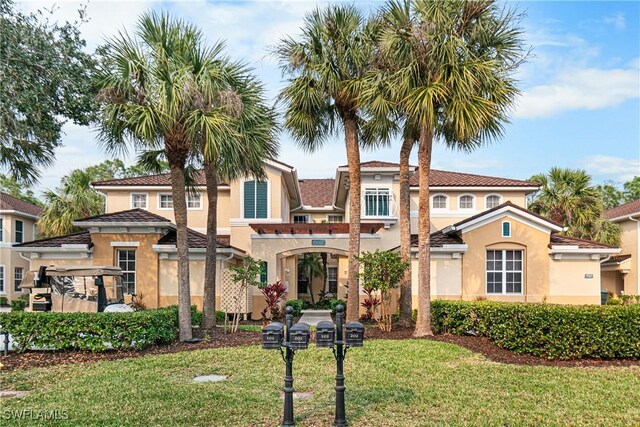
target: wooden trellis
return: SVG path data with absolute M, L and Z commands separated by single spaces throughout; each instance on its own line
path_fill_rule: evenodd
M 239 306 L 239 313 L 245 315 L 252 312 L 252 287 L 250 286 L 245 289 L 242 289 L 241 285 L 236 283 L 232 280 L 232 271 L 224 267 L 221 272 L 221 310 L 228 313 L 235 313 Z

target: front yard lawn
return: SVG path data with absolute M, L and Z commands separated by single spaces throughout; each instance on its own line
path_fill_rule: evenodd
M 347 415 L 352 426 L 493 425 L 500 426 L 579 425 L 640 426 L 640 367 L 612 368 L 565 368 L 498 364 L 457 346 L 429 340 L 370 340 L 362 348 L 349 350 L 345 364 Z M 272 426 L 279 425 L 282 413 L 280 393 L 283 383 L 284 367 L 279 352 L 263 350 L 256 346 L 195 351 L 101 362 L 82 365 L 68 365 L 0 373 L 2 390 L 31 390 L 29 396 L 1 400 L 0 417 L 12 425 L 137 426 L 176 425 L 183 426 Z M 301 426 L 329 426 L 333 422 L 335 364 L 331 350 L 314 348 L 298 352 L 294 365 L 296 391 L 313 393 L 312 399 L 295 401 L 296 422 Z M 227 375 L 229 379 L 220 383 L 193 383 L 192 377 L 211 374 Z M 68 419 L 47 421 L 41 418 L 53 411 Z M 18 413 L 26 414 L 26 419 L 15 419 Z

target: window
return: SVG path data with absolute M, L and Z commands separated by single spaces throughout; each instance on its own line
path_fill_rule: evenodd
M 447 197 L 443 195 L 437 195 L 433 197 L 433 202 L 432 204 L 434 209 L 446 209 L 447 207 Z
M 123 292 L 126 294 L 135 294 L 136 288 L 136 254 L 135 250 L 117 250 L 118 265 L 122 270 L 123 274 L 122 278 L 123 286 Z
M 487 250 L 487 257 L 486 271 L 487 277 L 487 294 L 522 294 L 523 262 L 523 250 Z
M 486 197 L 485 204 L 487 209 L 493 208 L 499 205 L 500 203 L 500 196 L 496 195 L 490 195 Z
M 199 193 L 196 193 L 192 194 L 187 194 L 187 208 L 190 209 L 201 209 L 202 207 L 202 195 Z
M 343 215 L 333 215 L 329 214 L 331 215 L 327 215 L 327 222 L 330 223 L 342 223 L 343 221 Z
M 303 270 L 303 268 L 300 268 L 300 264 L 299 262 L 298 269 L 297 288 L 298 294 L 307 294 L 308 292 L 308 280 Z
M 265 260 L 261 263 L 260 270 L 260 276 L 259 280 L 262 285 L 267 285 L 268 283 L 268 264 Z
M 294 215 L 293 218 L 293 223 L 299 223 L 304 224 L 309 223 L 309 216 L 307 215 Z
M 0 266 L 0 293 L 4 293 L 5 291 L 4 277 L 4 273 L 5 269 L 4 266 Z
M 390 189 L 369 189 L 365 189 L 365 216 L 389 216 Z
M 159 208 L 162 209 L 173 209 L 173 196 L 170 194 L 160 194 L 159 197 Z
M 261 181 L 245 181 L 243 194 L 244 196 L 244 218 L 249 219 L 263 219 L 268 218 L 268 186 L 267 182 Z
M 511 231 L 510 222 L 506 221 L 505 220 L 502 224 L 502 237 L 511 237 Z
M 24 269 L 21 267 L 15 267 L 14 272 L 14 290 L 18 292 L 20 292 L 21 291 L 20 286 L 21 283 L 23 278 Z
M 4 220 L 1 216 L 0 219 L 0 242 L 4 241 L 3 240 L 4 222 Z
M 18 243 L 23 243 L 24 237 L 24 225 L 23 221 L 17 220 L 15 222 L 15 242 Z
M 337 295 L 338 281 L 338 271 L 337 267 L 328 267 L 327 269 L 328 285 L 328 293 L 332 294 Z
M 147 194 L 143 193 L 132 193 L 131 196 L 131 205 L 132 209 L 136 209 L 138 208 L 143 209 L 147 209 Z
M 473 196 L 469 195 L 464 195 L 460 197 L 459 202 L 459 208 L 462 209 L 473 209 L 473 200 L 474 202 Z

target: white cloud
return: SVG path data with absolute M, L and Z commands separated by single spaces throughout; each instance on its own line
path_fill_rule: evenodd
M 617 30 L 624 30 L 626 27 L 626 20 L 624 14 L 620 12 L 619 12 L 614 15 L 606 16 L 603 18 L 603 22 L 607 25 L 611 25 L 612 26 Z
M 616 106 L 628 100 L 640 97 L 640 71 L 635 64 L 628 68 L 602 69 L 594 68 L 568 69 L 559 73 L 552 83 L 535 86 L 524 91 L 516 109 L 515 116 L 523 118 L 536 118 L 557 115 L 567 111 L 576 110 L 594 110 Z
M 630 180 L 635 176 L 640 176 L 640 160 L 638 157 L 638 152 L 634 153 L 629 153 L 629 158 L 625 158 L 603 155 L 595 155 L 584 158 L 581 162 L 581 167 L 585 169 L 589 173 L 593 175 L 605 176 L 609 179 L 614 178 L 615 181 L 624 182 Z

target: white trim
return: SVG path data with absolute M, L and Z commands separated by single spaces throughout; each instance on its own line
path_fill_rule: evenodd
M 157 253 L 162 254 L 177 254 L 177 249 L 176 245 L 170 244 L 156 244 L 152 246 L 152 250 Z M 216 247 L 216 254 L 230 254 L 242 258 L 244 258 L 246 254 L 239 250 L 232 248 L 226 248 Z M 206 254 L 206 248 L 189 248 L 189 254 Z
M 160 191 L 157 195 L 157 209 L 159 210 L 163 210 L 167 211 L 172 210 L 174 209 L 173 204 L 173 194 L 171 193 L 160 193 Z M 161 206 L 162 196 L 171 196 L 171 202 L 172 206 L 170 208 L 162 207 Z
M 634 218 L 640 218 L 640 212 L 637 212 L 629 215 L 625 215 L 609 219 L 609 221 L 613 222 L 617 222 L 626 220 L 630 220 L 635 222 L 639 221 L 638 220 Z M 0 213 L 2 212 L 1 210 Z
M 395 212 L 393 187 L 392 184 L 367 184 L 361 186 L 361 203 L 363 207 L 361 215 L 361 219 L 366 219 L 370 220 L 374 219 L 387 220 L 395 220 L 398 218 L 392 214 L 396 213 Z M 388 210 L 388 215 L 366 215 L 366 190 L 388 190 L 388 200 L 387 204 Z M 376 206 L 377 209 L 377 203 Z
M 429 186 L 430 191 L 511 191 L 515 192 L 528 191 L 535 191 L 539 190 L 539 187 L 528 187 L 524 186 L 520 187 L 519 186 L 507 187 L 496 187 L 468 186 Z M 410 187 L 412 191 L 418 191 L 419 187 L 417 185 Z
M 37 220 L 38 216 L 33 215 L 25 213 L 21 211 L 15 210 L 0 210 L 0 214 L 10 214 L 22 216 L 26 218 L 31 219 Z
M 570 246 L 552 245 L 551 249 L 549 250 L 549 254 L 616 254 L 621 252 L 620 248 L 580 248 L 576 246 Z
M 509 221 L 502 221 L 501 226 L 501 236 L 505 238 L 508 238 L 512 237 L 512 229 L 511 222 Z M 504 229 L 504 225 L 507 224 L 508 224 L 508 229 L 509 233 L 506 235 L 505 236 Z
M 449 200 L 450 202 L 450 196 L 444 193 L 434 193 L 431 197 L 431 210 L 440 212 L 444 211 L 449 210 L 450 205 Z M 434 199 L 437 197 L 444 197 L 445 199 L 445 207 L 443 208 L 436 208 L 434 204 Z
M 306 238 L 310 240 L 315 239 L 348 239 L 350 234 L 312 234 L 312 235 L 304 233 L 296 234 L 295 235 L 291 234 L 282 233 L 277 235 L 273 234 L 251 234 L 251 239 L 290 239 L 294 238 L 298 239 L 302 238 Z M 373 234 L 367 233 L 361 233 L 361 239 L 381 239 L 382 235 L 378 233 Z M 323 247 L 319 246 L 317 251 L 322 252 Z
M 496 207 L 502 204 L 502 197 L 500 194 L 496 193 L 493 193 L 485 195 L 484 200 L 484 206 L 485 210 L 491 209 Z M 493 196 L 498 197 L 498 201 L 497 205 L 490 207 L 488 206 L 487 202 L 489 197 L 495 197 Z
M 161 192 L 173 189 L 171 186 L 159 185 L 155 186 L 151 185 L 145 185 L 135 186 L 130 185 L 126 186 L 90 186 L 97 190 L 119 190 L 124 191 L 131 190 L 135 191 L 146 190 L 153 190 Z M 231 186 L 227 185 L 219 185 L 217 190 L 229 190 Z M 206 186 L 195 186 L 192 188 L 199 190 L 206 190 Z
M 282 218 L 252 219 L 237 218 L 233 218 L 229 220 L 230 227 L 247 226 L 251 223 L 260 224 L 279 224 L 283 223 Z
M 147 192 L 130 192 L 130 208 L 133 209 L 138 209 L 136 208 L 143 209 L 148 209 L 150 197 L 149 199 L 149 193 Z M 134 207 L 134 203 L 133 198 L 134 195 L 144 195 L 145 197 L 145 206 L 143 207 Z
M 77 221 L 73 221 L 72 225 L 84 228 L 96 228 L 95 232 L 99 232 L 100 229 L 127 228 L 146 228 L 151 227 L 155 229 L 170 228 L 175 228 L 175 225 L 169 221 L 165 222 L 129 222 L 131 221 L 123 222 L 105 222 Z
M 110 244 L 111 247 L 123 247 L 121 248 L 130 247 L 139 247 L 140 243 L 137 241 L 111 241 Z
M 464 223 L 458 226 L 454 225 L 445 228 L 442 232 L 459 231 L 470 231 L 494 221 L 506 217 L 510 217 L 520 221 L 539 230 L 547 232 L 552 231 L 563 231 L 563 227 L 559 226 L 555 224 L 524 211 L 508 205 L 496 210 L 485 214 Z
M 333 224 L 340 223 L 344 223 L 344 214 L 338 214 L 332 213 L 326 215 L 326 223 Z M 337 216 L 341 217 L 341 221 L 339 222 L 331 222 L 329 219 L 330 216 Z
M 465 212 L 471 212 L 476 210 L 476 198 L 474 194 L 467 193 L 463 193 L 463 194 L 458 195 L 458 211 Z M 471 205 L 473 205 L 469 208 L 463 208 L 461 205 L 463 196 L 464 197 L 470 197 L 471 199 Z
M 525 249 L 493 249 L 489 248 L 485 250 L 484 279 L 486 295 L 525 295 Z M 502 281 L 501 286 L 502 292 L 488 292 L 488 286 L 487 273 L 491 272 L 495 273 L 499 271 L 502 275 Z M 507 266 L 506 251 L 520 252 L 522 255 L 520 260 L 521 264 L 521 270 L 507 270 Z M 488 251 L 497 252 L 501 252 L 501 258 L 502 270 L 487 270 L 487 255 Z M 507 292 L 507 272 L 516 273 L 520 273 L 520 279 L 521 292 Z M 511 261 L 516 262 L 516 259 Z
M 306 217 L 306 221 L 304 222 L 298 222 L 297 224 L 310 224 L 310 215 L 308 214 L 301 214 L 295 213 L 297 214 L 292 214 L 291 219 L 292 223 L 296 224 L 295 220 L 295 217 Z
M 15 219 L 13 223 L 13 227 L 12 232 L 13 230 L 13 243 L 16 244 L 20 244 L 25 243 L 25 224 L 23 220 Z M 16 237 L 17 235 L 17 224 L 19 221 L 22 225 L 21 230 L 21 241 L 17 241 Z
M 268 220 L 272 218 L 271 213 L 271 183 L 269 179 L 265 179 L 264 181 L 259 181 L 254 177 L 246 178 L 240 181 L 240 211 L 242 220 L 252 222 L 257 219 L 260 220 Z M 251 181 L 260 182 L 267 182 L 267 218 L 244 218 L 244 184 L 247 182 L 253 182 Z M 255 186 L 256 194 L 257 197 L 257 186 Z

